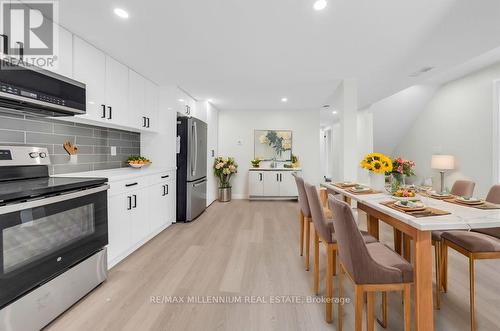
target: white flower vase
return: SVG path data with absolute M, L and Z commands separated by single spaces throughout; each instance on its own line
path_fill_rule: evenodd
M 385 173 L 379 174 L 372 172 L 370 172 L 370 185 L 372 189 L 379 191 L 383 191 L 385 188 Z

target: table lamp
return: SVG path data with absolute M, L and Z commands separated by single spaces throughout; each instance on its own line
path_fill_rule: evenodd
M 449 155 L 432 155 L 431 166 L 432 169 L 435 169 L 440 171 L 441 177 L 441 192 L 439 193 L 444 193 L 445 189 L 444 188 L 444 179 L 445 171 L 454 169 L 455 162 L 454 157 L 455 156 Z

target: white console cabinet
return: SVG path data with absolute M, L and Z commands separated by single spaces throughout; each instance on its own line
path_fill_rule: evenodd
M 298 194 L 295 181 L 292 175 L 295 173 L 300 173 L 302 169 L 267 169 L 253 168 L 249 170 L 249 199 L 297 199 Z

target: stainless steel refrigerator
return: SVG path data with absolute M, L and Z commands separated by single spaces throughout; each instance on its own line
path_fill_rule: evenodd
M 200 215 L 206 208 L 207 174 L 207 124 L 200 120 L 188 117 L 178 117 L 177 122 L 177 222 L 190 222 Z

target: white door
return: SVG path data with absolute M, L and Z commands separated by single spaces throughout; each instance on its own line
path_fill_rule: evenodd
M 127 96 L 128 90 L 128 68 L 122 64 L 110 57 L 106 55 L 106 74 L 105 87 L 106 109 L 106 119 L 111 123 L 119 125 L 127 125 L 129 121 L 128 106 L 128 100 Z
M 146 115 L 144 110 L 145 90 L 145 79 L 140 75 L 133 70 L 129 70 L 129 85 L 128 92 L 129 100 L 130 118 L 129 125 L 133 127 L 143 129 L 147 126 Z
M 280 194 L 280 190 L 279 173 L 281 172 L 273 171 L 263 171 L 263 179 L 264 195 L 267 196 L 279 196 Z
M 127 194 L 121 194 L 109 198 L 108 213 L 108 230 L 109 242 L 107 254 L 108 254 L 108 261 L 111 262 L 123 254 L 130 248 L 132 239 L 131 238 L 131 197 Z
M 147 119 L 147 125 L 146 130 L 151 131 L 158 131 L 158 122 L 159 100 L 159 89 L 157 85 L 152 82 L 148 80 L 144 80 L 145 87 L 144 92 L 145 97 L 144 98 L 144 111 L 145 115 L 144 115 Z
M 149 192 L 147 187 L 142 189 L 136 190 L 129 193 L 132 197 L 131 221 L 132 237 L 132 244 L 136 244 L 145 239 L 151 232 L 151 222 L 149 210 L 151 204 L 149 202 Z
M 298 195 L 297 187 L 295 181 L 295 180 L 292 174 L 296 172 L 288 171 L 283 171 L 281 172 L 280 173 L 280 196 L 287 197 L 299 196 Z
M 106 59 L 105 54 L 91 45 L 79 38 L 74 36 L 73 72 L 75 80 L 82 82 L 86 84 L 87 112 L 85 117 L 94 120 L 105 121 L 105 79 Z
M 252 196 L 264 196 L 264 176 L 263 172 L 253 171 L 249 171 L 249 195 Z

